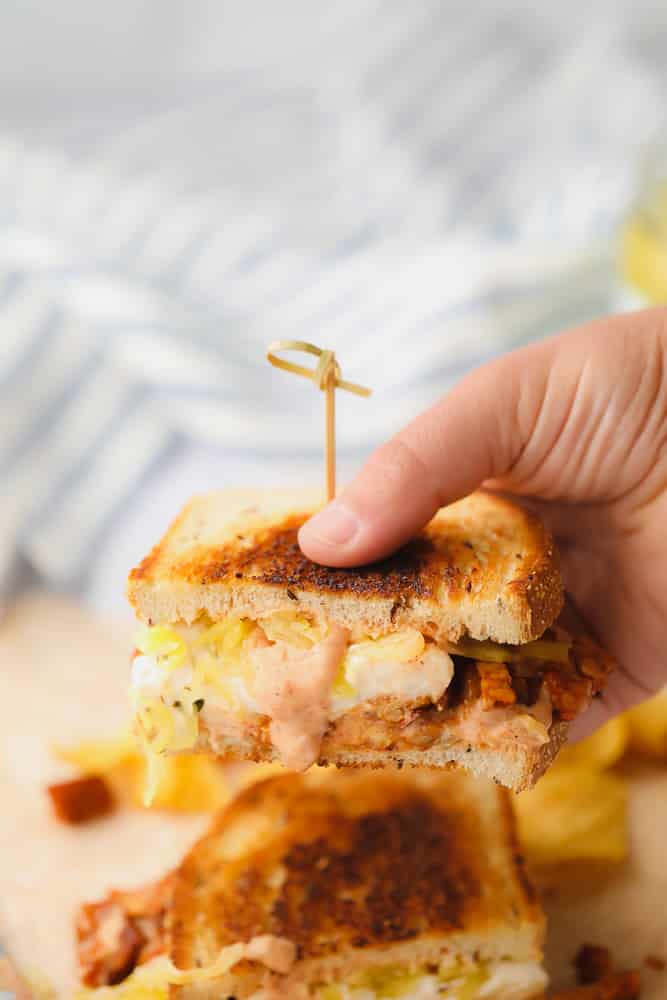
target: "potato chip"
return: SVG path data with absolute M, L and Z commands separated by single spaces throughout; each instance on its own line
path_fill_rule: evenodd
M 529 860 L 541 864 L 590 861 L 621 862 L 627 856 L 628 846 L 626 807 L 627 799 L 626 785 L 622 778 L 594 769 L 562 765 L 553 768 L 542 777 L 534 789 L 518 796 L 514 800 L 520 839 Z
M 165 758 L 165 764 L 153 803 L 153 808 L 187 812 L 206 812 L 215 811 L 223 806 L 230 799 L 230 790 L 221 765 L 213 759 L 201 754 L 184 754 Z M 143 778 L 138 790 L 143 793 Z
M 136 742 L 131 732 L 127 731 L 118 737 L 105 739 L 84 741 L 73 746 L 57 746 L 53 748 L 53 754 L 58 759 L 72 765 L 86 774 L 102 774 L 114 768 L 139 756 Z
M 202 754 L 184 753 L 175 756 L 160 756 L 159 780 L 152 808 L 184 812 L 213 812 L 227 802 L 230 796 L 230 786 L 220 763 Z M 143 807 L 148 765 L 130 733 L 119 738 L 85 742 L 72 747 L 57 747 L 54 752 L 56 757 L 74 766 L 83 773 L 102 775 L 108 782 L 120 802 L 133 807 Z
M 611 767 L 621 759 L 627 748 L 630 737 L 630 725 L 626 715 L 621 715 L 612 719 L 596 731 L 588 738 L 578 743 L 565 746 L 560 752 L 556 766 L 577 766 L 602 770 Z
M 657 695 L 632 709 L 625 714 L 629 728 L 630 749 L 634 752 L 654 758 L 662 759 L 667 757 L 667 688 Z

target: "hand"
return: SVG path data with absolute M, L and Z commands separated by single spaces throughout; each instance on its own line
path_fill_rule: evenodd
M 604 694 L 582 718 L 574 733 L 580 736 L 618 712 L 647 697 L 667 682 L 667 309 L 661 308 L 599 321 L 499 358 L 471 373 L 457 387 L 378 450 L 339 496 L 301 528 L 299 541 L 306 556 L 330 566 L 350 566 L 378 559 L 400 546 L 429 520 L 436 510 L 481 486 L 515 493 L 536 509 L 551 529 L 560 547 L 565 586 L 605 647 L 620 663 Z

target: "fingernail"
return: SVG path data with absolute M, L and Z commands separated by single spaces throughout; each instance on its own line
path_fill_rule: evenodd
M 345 507 L 334 501 L 311 518 L 304 527 L 310 539 L 329 545 L 342 545 L 350 542 L 358 531 L 359 521 L 356 515 Z

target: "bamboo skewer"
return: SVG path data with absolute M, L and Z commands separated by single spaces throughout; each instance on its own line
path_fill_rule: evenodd
M 267 360 L 277 368 L 308 378 L 325 394 L 325 458 L 327 499 L 332 501 L 336 492 L 336 452 L 335 429 L 335 390 L 339 388 L 363 397 L 369 397 L 372 390 L 342 379 L 340 367 L 333 352 L 306 342 L 289 340 L 279 340 L 271 343 L 267 349 Z M 316 368 L 309 368 L 284 359 L 277 352 L 296 351 L 307 353 L 317 357 L 318 361 Z

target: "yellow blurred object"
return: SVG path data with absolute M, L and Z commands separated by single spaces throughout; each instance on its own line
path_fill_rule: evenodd
M 265 763 L 250 763 L 243 765 L 236 790 L 239 791 L 251 785 L 269 778 L 288 773 L 284 766 L 278 762 L 269 762 Z
M 602 769 L 611 767 L 621 759 L 626 751 L 630 737 L 630 725 L 627 715 L 621 715 L 612 719 L 586 739 L 578 743 L 565 746 L 561 751 L 557 760 L 556 767 L 567 766 L 577 766 L 585 768 Z
M 72 746 L 57 746 L 53 748 L 53 753 L 56 758 L 77 768 L 85 774 L 103 774 L 124 764 L 140 759 L 135 739 L 131 732 L 127 731 L 118 737 L 104 740 L 96 740 L 84 741 Z
M 35 971 L 26 973 L 25 978 L 30 988 L 34 1000 L 58 1000 L 58 992 L 53 984 L 47 976 L 40 971 Z
M 622 242 L 622 267 L 624 276 L 634 290 L 646 299 L 647 303 L 657 304 L 667 302 L 667 183 L 663 189 L 657 193 L 655 203 L 650 213 L 644 208 L 638 208 L 625 225 Z
M 136 713 L 137 722 L 145 740 L 156 754 L 162 753 L 171 746 L 174 735 L 174 712 L 163 701 L 156 697 L 151 699 L 141 706 Z
M 153 808 L 187 812 L 214 812 L 229 801 L 230 789 L 219 762 L 200 754 L 185 754 L 177 756 L 164 758 L 164 765 L 153 803 Z
M 177 756 L 160 756 L 153 808 L 184 812 L 206 812 L 215 811 L 227 802 L 230 796 L 229 784 L 220 763 L 202 754 L 185 753 Z M 59 759 L 72 765 L 85 774 L 98 774 L 107 779 L 119 802 L 136 807 L 143 806 L 147 764 L 132 736 L 128 734 L 115 739 L 85 742 L 73 747 L 57 747 L 54 752 Z
M 625 714 L 629 730 L 630 750 L 636 753 L 659 759 L 667 758 L 667 689 L 647 701 L 635 707 Z
M 521 841 L 528 858 L 535 863 L 544 864 L 593 861 L 606 862 L 621 862 L 627 856 L 628 848 L 626 805 L 628 796 L 623 778 L 599 770 L 563 764 L 554 767 L 543 776 L 534 789 L 516 797 L 514 801 Z
M 159 698 L 151 698 L 139 703 L 136 711 L 137 735 L 145 763 L 145 780 L 142 804 L 147 808 L 159 804 L 161 787 L 168 784 L 169 771 L 175 765 L 168 763 L 167 751 L 188 751 L 196 746 L 198 735 L 198 716 L 186 712 L 181 708 L 170 708 Z
M 540 780 L 535 789 L 514 799 L 521 840 L 528 857 L 534 862 L 544 864 L 584 861 L 621 862 L 627 855 L 627 787 L 624 778 L 607 771 L 630 753 L 667 760 L 667 689 L 650 700 L 611 720 L 584 741 L 564 748 L 553 766 Z
M 633 298 L 632 305 L 643 304 L 647 305 L 667 302 L 667 144 L 655 146 L 647 155 L 640 178 L 638 196 L 623 228 L 620 264 L 623 276 Z

